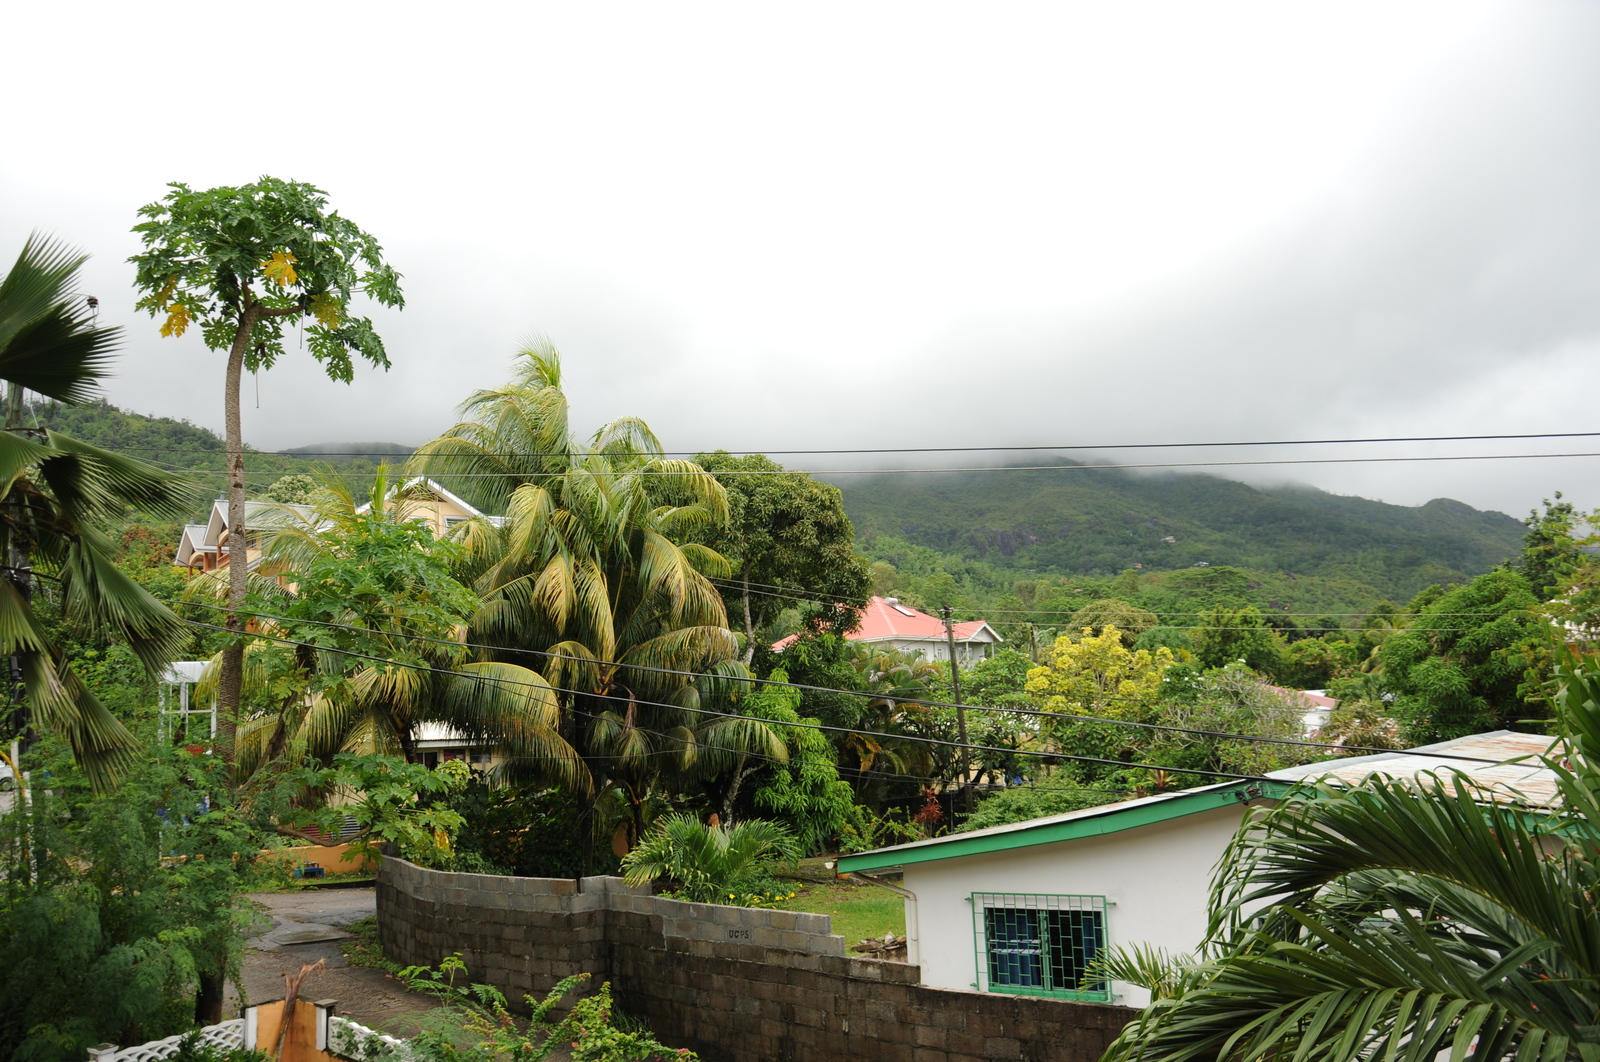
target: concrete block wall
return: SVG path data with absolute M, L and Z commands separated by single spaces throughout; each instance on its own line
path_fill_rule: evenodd
M 847 956 L 828 916 L 686 903 L 652 896 L 615 878 L 537 879 L 432 872 L 389 856 L 379 870 L 378 927 L 386 955 L 401 963 L 430 964 L 459 951 L 475 980 L 489 981 L 512 996 L 541 995 L 564 976 L 585 971 L 612 982 L 615 995 L 628 1010 L 647 1015 L 662 1041 L 694 1049 L 710 1062 L 740 1062 L 775 1059 L 797 1062 L 978 1062 L 982 1060 L 1094 1062 L 1136 1011 L 1123 1007 L 927 987 L 916 966 Z

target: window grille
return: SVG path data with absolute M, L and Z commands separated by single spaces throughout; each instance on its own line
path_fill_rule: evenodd
M 1102 896 L 1084 896 L 974 893 L 970 899 L 973 904 L 977 978 L 974 986 L 983 991 L 1097 1001 L 1110 1001 L 1110 984 L 1105 981 L 1085 981 L 1089 966 L 1106 946 L 1106 899 Z

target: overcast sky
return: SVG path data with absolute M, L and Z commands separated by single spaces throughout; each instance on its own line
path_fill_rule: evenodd
M 1068 444 L 1595 430 L 1600 365 L 1600 8 L 1589 2 L 1480 2 L 877 4 L 328 4 L 292 10 L 208 3 L 33 5 L 10 12 L 0 51 L 10 148 L 0 160 L 0 249 L 45 229 L 93 253 L 87 286 L 129 337 L 108 397 L 121 406 L 221 428 L 223 357 L 132 312 L 133 213 L 175 179 L 203 188 L 268 174 L 318 183 L 344 214 L 377 235 L 406 279 L 407 310 L 377 315 L 395 367 L 336 385 L 298 355 L 264 375 L 244 417 L 247 442 L 269 448 L 359 439 L 417 443 L 446 427 L 470 390 L 499 383 L 522 339 L 543 331 L 564 351 L 573 406 L 587 427 L 626 413 L 647 418 L 671 449 Z M 1443 495 L 1518 515 L 1558 488 L 1586 507 L 1600 505 L 1600 457 L 1557 460 L 1294 467 L 1229 475 L 1298 481 L 1410 505 Z M 1372 455 L 1512 452 L 1512 444 L 1367 446 Z M 1600 439 L 1528 443 L 1522 452 L 1600 452 Z M 790 462 L 839 468 L 838 457 Z

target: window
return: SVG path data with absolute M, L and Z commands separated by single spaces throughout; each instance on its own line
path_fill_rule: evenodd
M 1110 985 L 1103 981 L 1085 982 L 1088 967 L 1106 945 L 1106 902 L 1104 897 L 976 893 L 972 896 L 978 979 L 974 986 L 984 991 L 1047 996 L 1094 1001 L 1110 1001 Z

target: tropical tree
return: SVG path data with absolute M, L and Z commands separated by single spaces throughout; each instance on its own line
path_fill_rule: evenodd
M 1561 742 L 1543 761 L 1558 781 L 1556 806 L 1531 804 L 1457 774 L 1400 780 L 1376 778 L 1356 788 L 1318 787 L 1248 819 L 1215 872 L 1209 959 L 1165 977 L 1154 963 L 1150 973 L 1171 994 L 1155 1002 L 1112 1045 L 1105 1058 L 1148 1062 L 1389 1059 L 1398 1062 L 1428 1062 L 1447 1050 L 1452 1058 L 1541 1062 L 1600 1058 L 1593 1027 L 1600 1002 L 1600 923 L 1595 908 L 1600 878 L 1600 673 L 1568 663 L 1556 701 Z
M 1260 671 L 1271 671 L 1277 665 L 1281 651 L 1279 640 L 1255 606 L 1236 608 L 1218 605 L 1201 614 L 1199 627 L 1193 632 L 1196 660 L 1204 668 L 1217 668 L 1241 661 L 1251 668 Z
M 850 659 L 857 677 L 852 687 L 862 695 L 856 729 L 869 732 L 844 734 L 844 747 L 854 756 L 858 787 L 865 791 L 880 781 L 872 772 L 931 777 L 940 767 L 931 745 L 916 740 L 918 723 L 926 721 L 933 711 L 919 701 L 934 699 L 935 686 L 944 676 L 940 668 L 917 653 L 900 650 L 886 644 L 850 643 Z
M 1537 614 L 1539 602 L 1522 576 L 1502 568 L 1485 573 L 1466 586 L 1442 592 L 1418 611 L 1409 631 L 1386 638 L 1377 652 L 1385 685 L 1396 693 L 1392 711 L 1406 725 L 1406 739 L 1415 745 L 1508 726 L 1526 730 L 1528 710 L 1520 689 L 1533 647 L 1550 637 L 1550 625 Z
M 305 335 L 306 345 L 331 379 L 351 382 L 354 356 L 386 369 L 390 362 L 372 320 L 351 312 L 355 295 L 362 292 L 383 306 L 401 308 L 400 275 L 383 260 L 381 248 L 373 237 L 327 206 L 326 192 L 308 184 L 263 177 L 253 184 L 196 191 L 174 182 L 164 199 L 140 208 L 141 223 L 135 226 L 145 249 L 128 260 L 137 267 L 138 307 L 163 320 L 161 335 L 177 337 L 196 325 L 210 350 L 228 350 L 224 400 L 228 482 L 229 551 L 246 542 L 244 460 L 239 400 L 242 371 L 269 368 L 283 355 L 288 325 L 313 320 Z M 226 648 L 218 686 L 221 754 L 230 759 L 241 694 L 244 642 L 236 637 Z M 228 630 L 236 635 L 243 630 L 242 608 L 248 592 L 247 563 L 230 564 Z
M 662 779 L 699 769 L 703 751 L 720 770 L 736 748 L 781 759 L 788 755 L 783 741 L 759 720 L 711 717 L 698 710 L 715 704 L 725 711 L 736 679 L 747 678 L 719 593 L 708 577 L 728 575 L 727 560 L 698 540 L 728 519 L 727 492 L 694 462 L 665 458 L 660 443 L 643 422 L 628 417 L 603 426 L 584 446 L 567 436 L 559 354 L 547 345 L 523 351 L 510 386 L 472 396 L 462 410 L 474 417 L 418 451 L 414 467 L 453 484 L 485 483 L 474 470 L 516 461 L 496 474 L 509 489 L 503 526 L 479 519 L 458 526 L 456 534 L 468 554 L 459 571 L 484 602 L 471 619 L 471 642 L 489 646 L 483 658 L 537 668 L 561 701 L 560 734 L 585 762 L 594 796 L 619 791 L 633 840 L 641 836 Z M 481 488 L 472 496 L 489 507 L 496 499 Z
M 1156 614 L 1119 599 L 1109 598 L 1094 601 L 1074 612 L 1067 625 L 1068 629 L 1075 632 L 1087 630 L 1094 635 L 1100 635 L 1107 626 L 1115 627 L 1119 631 L 1126 646 L 1132 648 L 1144 633 L 1159 626 L 1160 620 Z
M 487 513 L 505 513 L 517 488 L 525 483 L 549 484 L 569 470 L 581 453 L 569 428 L 569 405 L 562 387 L 561 353 L 542 336 L 520 351 L 514 359 L 512 379 L 501 387 L 475 392 L 458 410 L 463 420 L 414 452 L 410 468 L 444 483 L 455 493 Z M 598 438 L 621 437 L 640 422 L 627 419 L 612 423 Z
M 110 528 L 132 507 L 158 517 L 176 518 L 187 511 L 194 487 L 180 477 L 47 430 L 26 430 L 14 421 L 0 437 L 0 542 L 7 576 L 0 583 L 0 655 L 8 656 L 22 688 L 7 729 L 15 734 L 34 726 L 63 735 L 94 784 L 104 787 L 124 764 L 135 739 L 74 674 L 33 609 L 31 599 L 40 580 L 47 580 L 63 616 L 70 622 L 105 630 L 124 640 L 152 674 L 169 662 L 183 645 L 184 627 L 177 617 L 112 562 L 117 548 Z M 75 293 L 75 279 L 85 258 L 52 241 L 31 237 L 0 285 L 0 378 L 7 382 L 10 416 L 23 408 L 22 393 L 29 390 L 67 403 L 88 398 L 117 342 L 117 329 L 97 327 L 86 303 Z
M 772 722 L 788 748 L 788 762 L 754 761 L 748 756 L 740 756 L 723 799 L 723 824 L 735 822 L 739 786 L 747 774 L 753 775 L 752 804 L 775 815 L 793 828 L 803 851 L 813 852 L 839 833 L 849 816 L 854 802 L 851 786 L 839 777 L 835 747 L 817 727 L 818 719 L 800 716 L 801 691 L 786 685 L 761 685 L 744 697 L 739 706 L 743 714 Z M 773 683 L 787 683 L 789 675 L 780 667 L 768 676 Z
M 782 824 L 752 818 L 727 828 L 703 824 L 692 816 L 677 814 L 664 818 L 622 861 L 625 881 L 636 886 L 665 878 L 675 884 L 682 899 L 714 903 L 737 899 L 748 887 L 749 881 L 777 859 L 797 860 L 800 851 L 792 832 Z
M 694 458 L 723 485 L 729 504 L 729 519 L 710 533 L 706 543 L 727 558 L 734 570 L 730 581 L 722 584 L 725 603 L 746 637 L 742 660 L 749 667 L 756 647 L 757 632 L 771 625 L 797 598 L 859 609 L 867 604 L 870 582 L 864 560 L 854 550 L 854 529 L 844 510 L 841 491 L 835 486 L 814 481 L 807 473 L 787 471 L 763 455 L 732 456 L 724 450 Z
M 255 574 L 250 605 L 260 632 L 275 640 L 258 643 L 247 656 L 247 713 L 239 728 L 237 765 L 242 778 L 271 763 L 327 765 L 340 753 L 394 754 L 416 763 L 417 728 L 429 722 L 446 724 L 466 740 L 489 742 L 544 765 L 546 774 L 580 789 L 588 785 L 583 765 L 559 734 L 556 694 L 538 671 L 513 663 L 476 660 L 460 637 L 479 600 L 449 570 L 461 547 L 435 540 L 428 523 L 414 518 L 421 501 L 416 491 L 392 483 L 383 469 L 373 480 L 369 503 L 359 504 L 343 481 L 330 476 L 318 491 L 319 504 L 299 510 L 284 507 L 270 521 L 259 570 L 273 575 Z M 216 660 L 196 694 L 203 697 L 221 667 Z
M 1136 723 L 1157 722 L 1168 671 L 1176 661 L 1171 651 L 1164 646 L 1153 649 L 1126 649 L 1121 630 L 1108 623 L 1097 636 L 1086 629 L 1079 638 L 1058 637 L 1045 665 L 1030 670 L 1026 688 L 1051 715 L 1040 720 L 1043 739 L 1057 752 L 1106 760 L 1137 761 L 1148 746 L 1149 731 L 1135 726 L 1076 718 L 1083 716 Z M 1122 778 L 1123 771 L 1108 766 L 1083 763 L 1061 769 L 1079 782 L 1131 784 L 1142 783 L 1143 778 Z

